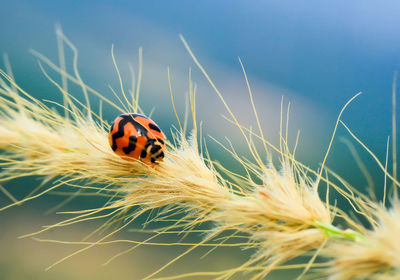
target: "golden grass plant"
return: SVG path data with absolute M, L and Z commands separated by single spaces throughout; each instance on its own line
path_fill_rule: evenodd
M 14 202 L 0 209 L 4 210 L 52 192 L 63 186 L 81 192 L 92 192 L 109 198 L 103 207 L 72 212 L 72 217 L 26 236 L 37 236 L 45 231 L 95 219 L 107 219 L 106 223 L 96 231 L 103 231 L 102 237 L 94 241 L 61 241 L 37 239 L 43 241 L 82 244 L 83 248 L 56 262 L 49 268 L 91 247 L 118 242 L 113 236 L 135 222 L 138 217 L 154 212 L 152 220 L 160 222 L 174 220 L 155 232 L 153 236 L 144 241 L 130 241 L 134 246 L 121 254 L 128 252 L 140 245 L 149 244 L 158 236 L 169 232 L 196 233 L 199 225 L 212 222 L 211 228 L 204 230 L 203 239 L 197 243 L 189 244 L 189 249 L 149 275 L 144 279 L 155 279 L 162 270 L 199 247 L 235 246 L 254 249 L 253 256 L 240 266 L 220 272 L 198 272 L 162 278 L 171 279 L 199 276 L 227 279 L 239 274 L 248 279 L 264 279 L 272 270 L 296 268 L 302 271 L 298 278 L 316 277 L 336 279 L 400 279 L 400 243 L 397 239 L 400 234 L 400 206 L 397 199 L 397 176 L 387 172 L 387 163 L 383 164 L 365 147 L 385 173 L 385 195 L 387 181 L 393 182 L 394 190 L 388 199 L 394 204 L 390 209 L 347 184 L 343 179 L 324 166 L 337 128 L 341 123 L 341 114 L 354 97 L 345 105 L 338 118 L 331 141 L 319 171 L 314 171 L 297 161 L 287 145 L 287 138 L 282 135 L 279 147 L 275 147 L 265 139 L 253 100 L 249 83 L 244 72 L 255 117 L 257 121 L 258 133 L 241 125 L 219 91 L 182 38 L 188 51 L 227 109 L 229 121 L 235 124 L 242 134 L 252 158 L 248 161 L 237 154 L 231 144 L 221 145 L 227 154 L 241 165 L 244 171 L 239 175 L 228 170 L 209 156 L 201 137 L 196 118 L 195 106 L 196 86 L 189 80 L 189 96 L 193 130 L 189 133 L 183 129 L 187 126 L 178 118 L 179 128 L 172 131 L 173 137 L 167 144 L 166 158 L 155 167 L 120 157 L 111 150 L 107 139 L 108 123 L 90 105 L 89 98 L 99 98 L 101 102 L 117 109 L 122 113 L 142 111 L 139 105 L 140 73 L 136 83 L 127 94 L 112 52 L 112 57 L 119 77 L 121 94 L 116 96 L 124 106 L 118 106 L 84 83 L 77 69 L 77 51 L 58 28 L 60 64 L 56 65 L 42 55 L 36 53 L 44 74 L 63 96 L 64 104 L 58 106 L 61 110 L 53 109 L 56 104 L 38 100 L 22 89 L 14 80 L 6 60 L 6 71 L 1 71 L 0 106 L 0 156 L 2 169 L 0 180 L 7 181 L 26 176 L 41 176 L 44 182 L 24 199 L 18 200 L 12 196 L 12 189 L 0 188 Z M 362 225 L 354 216 L 339 209 L 329 201 L 329 188 L 343 196 L 353 208 L 355 214 L 363 217 L 367 222 Z M 74 51 L 74 74 L 66 73 L 63 49 L 66 44 Z M 81 86 L 85 99 L 83 103 L 68 92 L 68 82 Z M 61 75 L 61 84 L 57 83 L 45 69 L 51 69 Z M 279 164 L 273 163 L 273 155 L 279 159 Z M 363 143 L 349 130 L 356 142 Z M 173 97 L 171 85 L 172 104 L 176 114 Z M 326 195 L 320 196 L 322 185 Z M 328 180 L 328 173 L 336 180 Z M 334 221 L 340 221 L 340 229 Z M 259 143 L 263 150 L 256 148 Z

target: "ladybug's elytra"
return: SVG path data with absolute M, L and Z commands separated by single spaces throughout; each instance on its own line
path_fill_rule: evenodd
M 126 156 L 140 160 L 146 163 L 156 163 L 164 158 L 165 145 L 164 140 L 167 140 L 165 135 L 153 120 L 141 114 L 127 113 L 128 114 L 123 114 L 117 117 L 111 125 L 109 135 L 109 143 L 114 152 L 121 156 Z

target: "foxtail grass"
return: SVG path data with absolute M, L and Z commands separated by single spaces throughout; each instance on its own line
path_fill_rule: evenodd
M 240 61 L 257 125 L 258 131 L 242 126 L 221 93 L 212 81 L 183 38 L 183 42 L 195 62 L 227 109 L 229 121 L 233 123 L 241 133 L 251 156 L 249 160 L 240 156 L 229 141 L 225 144 L 218 142 L 222 150 L 242 167 L 243 173 L 234 173 L 210 157 L 202 138 L 196 117 L 196 86 L 190 77 L 189 84 L 190 115 L 193 129 L 187 132 L 187 119 L 181 121 L 175 108 L 170 71 L 166 73 L 169 79 L 172 104 L 179 125 L 177 129 L 171 128 L 172 136 L 168 142 L 164 160 L 155 166 L 119 156 L 112 151 L 107 140 L 109 125 L 103 118 L 100 110 L 94 110 L 90 103 L 90 98 L 99 98 L 101 103 L 123 112 L 144 112 L 139 105 L 139 96 L 141 71 L 130 91 L 125 89 L 113 52 L 112 56 L 120 84 L 119 94 L 112 90 L 121 104 L 115 104 L 82 81 L 77 64 L 77 50 L 58 28 L 60 56 L 59 66 L 36 52 L 41 69 L 55 89 L 62 94 L 63 104 L 38 100 L 21 88 L 14 79 L 10 70 L 0 72 L 2 76 L 0 92 L 0 159 L 2 168 L 0 183 L 25 176 L 40 176 L 44 181 L 27 198 L 16 200 L 11 189 L 0 188 L 13 202 L 0 209 L 4 210 L 55 191 L 62 187 L 107 197 L 107 201 L 102 207 L 71 212 L 73 217 L 24 236 L 41 241 L 81 244 L 83 248 L 56 262 L 48 268 L 92 247 L 120 241 L 112 239 L 119 232 L 125 230 L 142 216 L 153 213 L 152 219 L 154 223 L 168 222 L 145 241 L 125 241 L 134 245 L 111 260 L 142 245 L 149 244 L 159 235 L 176 232 L 187 234 L 203 232 L 201 242 L 190 244 L 187 250 L 150 274 L 144 279 L 156 279 L 163 270 L 199 247 L 213 247 L 234 246 L 253 249 L 254 254 L 240 266 L 218 272 L 194 272 L 162 278 L 167 279 L 188 278 L 198 276 L 228 279 L 240 273 L 249 279 L 264 279 L 275 269 L 301 269 L 298 279 L 310 275 L 335 279 L 400 279 L 400 248 L 396 238 L 400 233 L 400 212 L 397 198 L 397 177 L 388 173 L 387 167 L 376 158 L 387 178 L 393 183 L 392 208 L 387 208 L 369 195 L 361 193 L 349 185 L 339 176 L 325 166 L 338 126 L 342 124 L 341 113 L 359 94 L 346 103 L 339 115 L 319 171 L 315 171 L 295 160 L 295 148 L 290 149 L 281 123 L 279 147 L 272 145 L 264 136 L 247 76 Z M 92 234 L 82 241 L 40 240 L 40 234 L 46 231 L 94 219 L 108 220 L 95 232 L 102 232 L 102 237 L 94 241 L 87 241 Z M 352 207 L 353 212 L 367 220 L 368 226 L 328 201 L 330 188 L 344 198 Z M 73 50 L 73 74 L 66 73 L 63 49 L 65 45 Z M 80 86 L 86 102 L 81 102 L 68 91 L 69 82 Z M 49 68 L 61 75 L 61 84 L 48 74 Z M 204 224 L 212 225 L 206 230 L 197 229 Z M 244 242 L 227 242 L 239 239 Z M 326 195 L 322 198 L 322 186 Z M 327 174 L 336 179 L 329 180 Z M 138 58 L 141 64 L 141 50 Z

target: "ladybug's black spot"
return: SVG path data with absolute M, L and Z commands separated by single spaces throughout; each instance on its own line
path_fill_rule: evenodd
M 116 139 L 123 137 L 125 133 L 125 128 L 124 130 L 125 125 L 129 123 L 133 124 L 133 125 L 138 132 L 138 133 L 141 137 L 142 135 L 147 137 L 147 132 L 146 128 L 134 120 L 135 116 L 139 116 L 143 117 L 142 115 L 134 114 L 123 114 L 119 116 L 121 119 L 118 124 L 118 131 L 113 134 L 112 137 L 112 147 L 113 151 L 116 151 L 118 147 L 116 143 Z M 135 149 L 136 145 L 136 136 L 134 142 L 134 146 L 130 143 L 128 147 L 124 148 L 123 149 L 124 153 L 128 154 L 130 152 L 126 152 L 125 149 L 132 151 Z M 114 122 L 111 127 L 111 131 L 112 131 L 114 127 Z
M 151 139 L 149 140 L 148 140 L 144 147 L 144 150 L 147 150 L 150 145 L 151 147 L 154 143 L 155 142 Z
M 147 136 L 148 130 L 141 124 L 137 121 L 134 119 L 139 116 L 141 116 L 140 117 L 148 119 L 147 117 L 139 114 L 126 114 L 121 116 L 134 126 L 139 136 L 146 136 L 147 139 Z
M 113 124 L 111 124 L 109 132 L 111 132 L 112 131 L 114 127 L 115 122 L 115 121 L 111 123 Z
M 156 125 L 152 123 L 149 123 L 149 128 L 155 131 L 160 132 L 161 132 L 161 129 Z
M 140 158 L 146 158 L 149 153 L 150 155 L 150 159 L 153 164 L 160 158 L 164 158 L 163 146 L 165 142 L 161 139 L 152 139 L 151 134 L 152 130 L 160 133 L 161 129 L 154 123 L 150 122 L 147 128 L 141 124 L 135 119 L 138 117 L 149 119 L 149 118 L 143 115 L 137 114 L 123 114 L 119 116 L 118 130 L 112 135 L 112 148 L 115 152 L 118 148 L 116 141 L 117 139 L 123 137 L 129 137 L 129 146 L 122 148 L 123 152 L 128 155 L 136 149 L 140 148 L 141 150 Z M 145 136 L 147 141 L 144 147 L 137 147 L 137 137 L 133 135 L 125 135 L 126 133 L 125 128 L 128 123 L 132 124 L 136 131 L 138 136 Z M 110 134 L 115 128 L 115 120 L 111 125 Z
M 118 125 L 118 131 L 113 134 L 112 137 L 112 147 L 113 151 L 116 151 L 117 147 L 118 148 L 116 143 L 116 139 L 120 138 L 124 136 L 124 127 L 128 122 L 129 121 L 125 118 L 123 116 Z M 112 130 L 114 127 L 114 122 L 111 127 Z
M 164 156 L 164 152 L 159 153 L 155 158 L 157 159 L 160 158 L 164 158 L 165 154 Z
M 130 152 L 134 151 L 136 147 L 137 139 L 135 136 L 130 136 L 129 139 L 129 144 L 128 146 L 123 148 L 123 152 L 128 155 Z
M 150 151 L 151 154 L 153 155 L 157 153 L 158 151 L 162 149 L 163 148 L 159 145 L 153 145 Z

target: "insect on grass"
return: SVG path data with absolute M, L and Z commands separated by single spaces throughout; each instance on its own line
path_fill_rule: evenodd
M 0 108 L 0 147 L 3 151 L 0 157 L 3 170 L 0 176 L 1 182 L 27 176 L 40 176 L 44 182 L 24 199 L 17 200 L 12 195 L 12 189 L 0 188 L 13 202 L 1 208 L 2 211 L 64 188 L 79 190 L 75 195 L 90 193 L 107 198 L 104 205 L 97 208 L 66 212 L 71 217 L 24 236 L 41 241 L 83 245 L 81 249 L 53 263 L 48 269 L 88 249 L 105 244 L 127 243 L 133 246 L 111 258 L 107 263 L 143 245 L 160 246 L 186 246 L 186 250 L 152 272 L 143 279 L 174 279 L 195 277 L 210 277 L 214 279 L 229 279 L 240 274 L 248 279 L 266 279 L 272 270 L 298 269 L 298 278 L 312 276 L 336 279 L 395 279 L 399 278 L 400 262 L 395 256 L 400 256 L 400 249 L 396 238 L 400 232 L 397 192 L 398 183 L 396 175 L 388 172 L 388 161 L 384 165 L 343 122 L 342 113 L 359 94 L 350 99 L 340 112 L 319 171 L 315 171 L 296 160 L 281 129 L 281 139 L 278 147 L 271 144 L 264 136 L 247 75 L 240 60 L 257 126 L 256 131 L 242 125 L 185 40 L 181 38 L 189 54 L 216 93 L 228 112 L 227 120 L 237 126 L 251 155 L 251 160 L 241 157 L 230 142 L 221 145 L 221 149 L 244 168 L 243 174 L 234 173 L 209 156 L 196 119 L 196 88 L 190 77 L 189 84 L 189 109 L 193 130 L 187 131 L 188 117 L 181 121 L 174 104 L 171 73 L 167 71 L 173 107 L 180 128 L 171 130 L 172 138 L 167 140 L 159 127 L 145 115 L 139 104 L 142 57 L 139 50 L 139 71 L 136 83 L 127 94 L 112 50 L 112 57 L 120 85 L 120 94 L 113 90 L 120 105 L 114 103 L 83 82 L 77 67 L 77 50 L 58 28 L 57 33 L 60 50 L 66 45 L 73 51 L 73 74 L 66 73 L 64 53 L 60 52 L 60 67 L 41 54 L 35 53 L 44 74 L 63 96 L 62 114 L 23 90 L 15 81 L 10 72 L 1 71 Z M 338 126 L 348 129 L 350 135 L 371 154 L 393 185 L 393 196 L 388 190 L 382 205 L 371 195 L 366 195 L 346 183 L 344 179 L 325 166 Z M 253 254 L 239 266 L 215 272 L 193 272 L 159 278 L 163 271 L 199 248 L 218 248 L 222 247 L 250 248 Z M 39 239 L 42 233 L 87 221 L 104 219 L 105 223 L 80 241 Z M 137 223 L 141 217 L 147 217 L 143 227 L 153 223 L 163 226 L 152 231 L 152 235 L 143 241 L 112 239 L 120 232 Z M 111 125 L 91 107 L 89 95 L 123 114 Z M 329 198 L 329 191 L 341 196 L 352 206 L 352 214 L 338 208 Z M 155 241 L 159 237 L 168 234 L 180 234 L 184 237 L 179 242 L 171 244 Z M 81 86 L 85 102 L 71 95 L 68 89 L 69 82 Z M 61 76 L 61 85 L 47 73 L 49 68 Z M 199 242 L 186 242 L 187 235 L 197 235 Z M 354 215 L 360 215 L 366 218 L 368 225 L 359 222 Z M 321 197 L 319 192 L 324 186 L 326 197 Z M 386 207 L 385 200 L 390 200 L 392 206 Z M 274 155 L 279 159 L 279 164 L 274 163 Z M 257 148 L 257 140 L 263 148 Z

